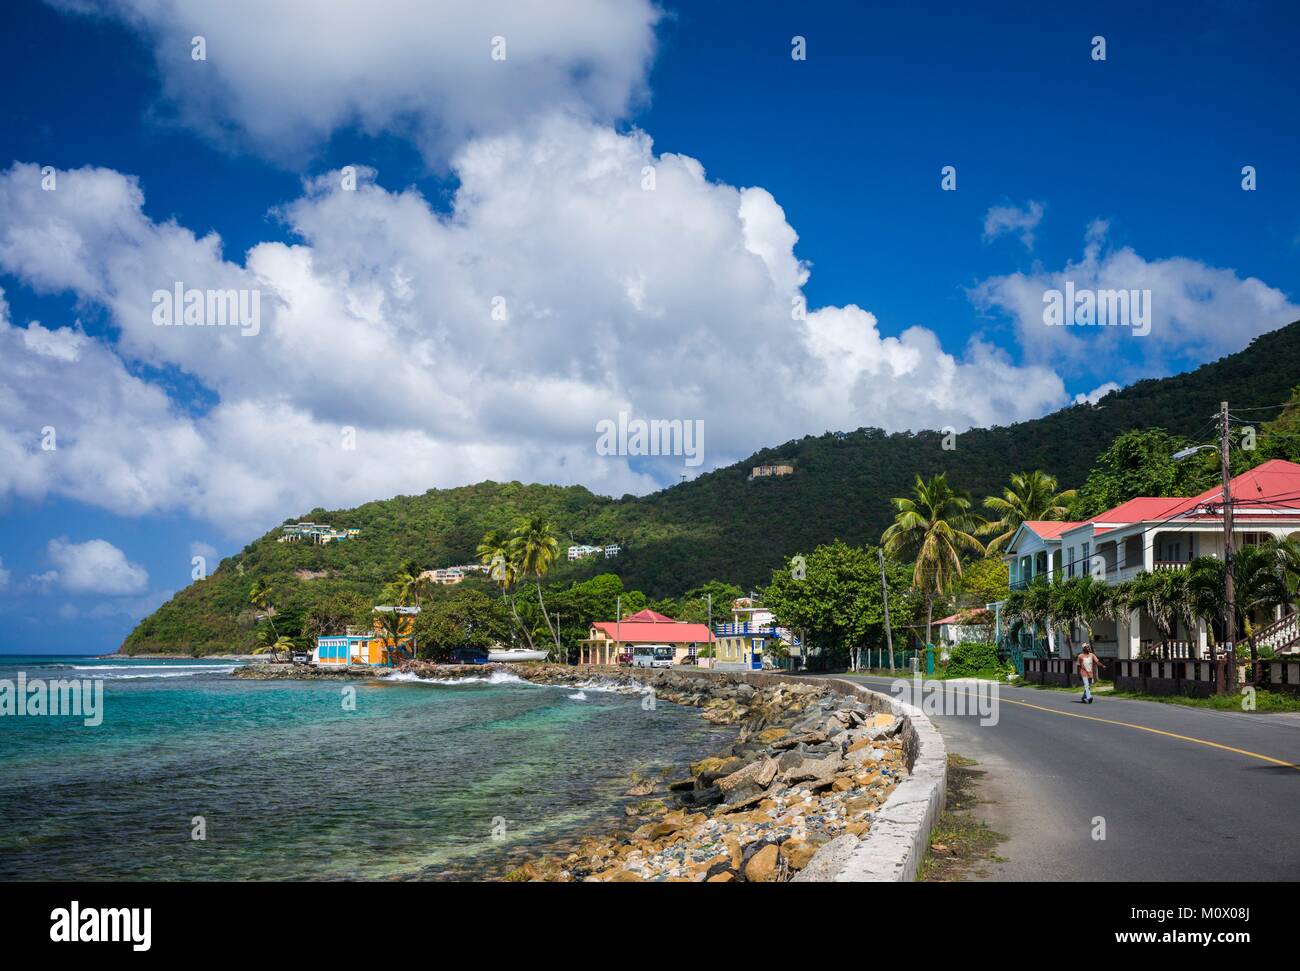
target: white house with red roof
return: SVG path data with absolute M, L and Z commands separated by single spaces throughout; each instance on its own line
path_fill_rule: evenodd
M 1222 488 L 1217 486 L 1191 498 L 1137 497 L 1082 522 L 1026 522 L 1017 530 L 1006 550 L 1012 589 L 1022 588 L 1040 577 L 1049 582 L 1059 575 L 1063 579 L 1089 574 L 1113 584 L 1128 580 L 1143 572 L 1186 569 L 1192 559 L 1203 556 L 1223 558 Z M 1271 538 L 1300 537 L 1300 464 L 1272 459 L 1231 479 L 1234 548 L 1262 543 Z M 1125 620 L 1094 620 L 1094 649 L 1103 657 L 1133 658 L 1159 640 L 1159 632 L 1149 619 L 1137 612 Z M 1175 656 L 1206 657 L 1207 635 L 1203 621 L 1194 631 L 1182 628 L 1175 633 Z M 1065 654 L 1063 643 L 1053 643 L 1053 650 Z M 1079 631 L 1074 638 L 1076 644 L 1085 636 Z
M 618 663 L 618 656 L 638 645 L 667 645 L 674 648 L 674 663 L 679 663 L 688 656 L 696 656 L 700 648 L 713 644 L 714 638 L 707 624 L 678 621 L 652 610 L 646 609 L 617 621 L 594 622 L 591 626 L 588 638 L 582 641 L 580 651 L 581 663 L 609 665 Z

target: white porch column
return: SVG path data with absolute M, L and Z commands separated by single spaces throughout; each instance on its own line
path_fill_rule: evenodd
M 1134 609 L 1128 617 L 1127 632 L 1123 638 L 1120 647 L 1120 658 L 1125 659 L 1135 659 L 1140 652 L 1140 611 Z
M 1208 639 L 1207 626 L 1204 619 L 1200 618 L 1197 622 L 1197 644 L 1195 656 L 1198 660 L 1208 656 Z
M 1155 534 L 1153 529 L 1143 534 L 1143 566 L 1145 571 L 1152 572 L 1154 567 Z

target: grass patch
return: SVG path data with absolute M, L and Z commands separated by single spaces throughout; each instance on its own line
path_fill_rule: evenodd
M 918 870 L 917 880 L 923 882 L 952 882 L 961 880 L 983 864 L 1001 862 L 995 851 L 997 846 L 1008 838 L 974 818 L 973 810 L 979 801 L 975 793 L 975 784 L 985 773 L 974 768 L 976 761 L 951 752 L 948 757 L 947 778 L 947 792 L 945 806 L 930 835 L 929 845 Z

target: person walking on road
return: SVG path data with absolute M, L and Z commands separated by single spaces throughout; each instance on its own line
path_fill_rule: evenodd
M 1081 652 L 1076 658 L 1076 670 L 1082 681 L 1083 687 L 1082 702 L 1088 704 L 1093 702 L 1091 686 L 1095 681 L 1099 666 L 1099 659 L 1092 651 L 1090 643 L 1086 642 L 1082 645 Z

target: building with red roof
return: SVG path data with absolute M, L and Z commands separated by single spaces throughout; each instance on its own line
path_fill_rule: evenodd
M 1194 497 L 1136 497 L 1081 522 L 1025 522 L 1008 543 L 1005 557 L 1013 590 L 1035 581 L 1091 575 L 1114 585 L 1144 572 L 1185 569 L 1191 560 L 1204 556 L 1224 558 L 1222 487 L 1214 487 Z M 1231 479 L 1230 486 L 1233 514 L 1234 548 L 1300 535 L 1300 464 L 1272 459 Z M 1149 619 L 1136 612 L 1128 619 L 1094 621 L 1095 649 L 1102 657 L 1134 658 L 1160 640 L 1159 631 Z M 1195 630 L 1181 629 L 1172 648 L 1176 656 L 1201 657 L 1206 652 L 1208 633 L 1202 621 Z M 1053 649 L 1064 653 L 1059 635 L 1053 639 Z
M 702 647 L 712 644 L 714 639 L 707 624 L 678 621 L 652 610 L 646 609 L 630 615 L 621 620 L 596 622 L 591 625 L 589 637 L 581 642 L 581 662 L 593 664 L 617 664 L 619 655 L 639 645 L 667 645 L 675 650 L 674 664 L 689 656 L 694 657 Z

